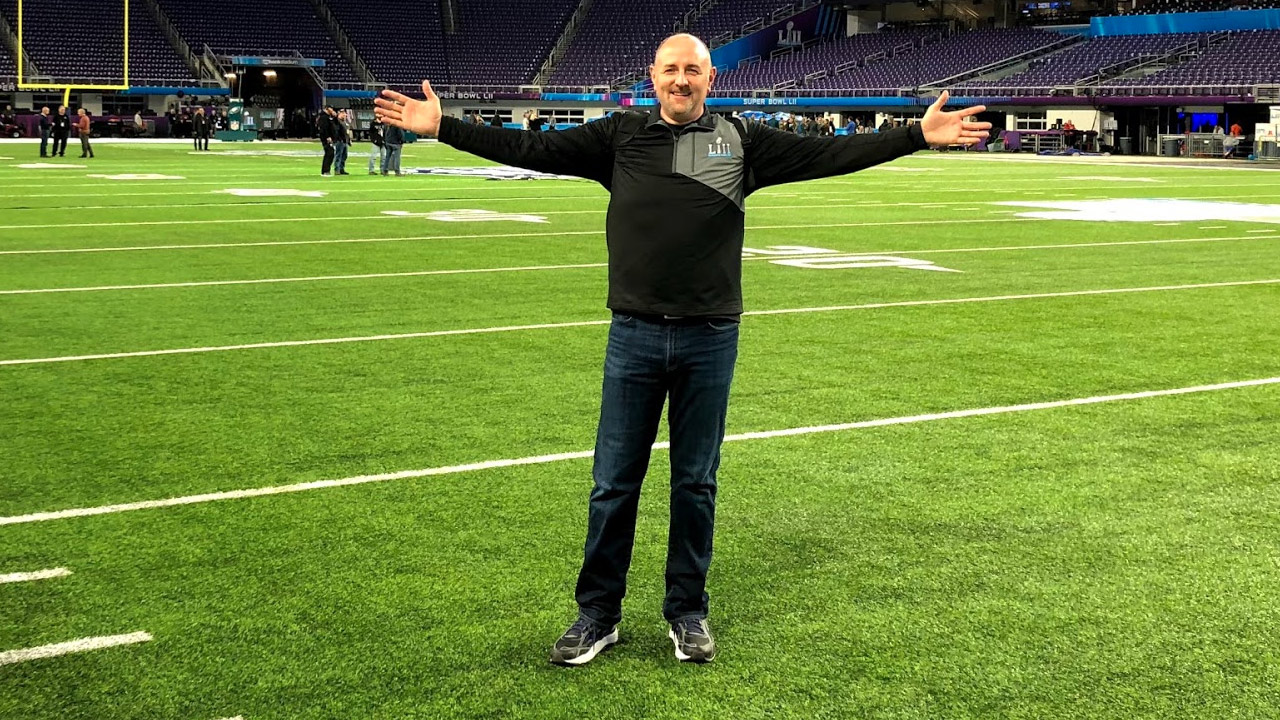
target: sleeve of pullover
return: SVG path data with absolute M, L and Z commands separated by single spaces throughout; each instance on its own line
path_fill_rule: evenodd
M 453 117 L 442 117 L 438 138 L 441 142 L 489 160 L 541 172 L 578 176 L 599 182 L 608 188 L 612 175 L 614 140 L 617 124 L 616 115 L 562 131 L 536 132 L 467 124 Z
M 919 124 L 874 134 L 861 134 L 832 137 L 803 137 L 771 128 L 757 122 L 747 122 L 746 126 L 748 143 L 747 155 L 751 176 L 748 191 L 779 184 L 815 179 L 850 173 L 890 161 L 928 147 Z

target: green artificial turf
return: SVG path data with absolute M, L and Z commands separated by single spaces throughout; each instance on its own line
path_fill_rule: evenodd
M 184 145 L 101 145 L 86 169 L 21 169 L 32 147 L 0 144 L 0 194 L 0 363 L 0 389 L 0 575 L 66 566 L 70 577 L 0 585 L 0 651 L 146 630 L 148 643 L 0 666 L 0 719 L 674 718 L 1275 718 L 1280 696 L 1280 384 L 727 442 L 721 471 L 711 618 L 722 652 L 709 667 L 677 664 L 662 624 L 667 455 L 656 452 L 642 505 L 621 643 L 586 667 L 568 670 L 547 664 L 549 645 L 574 617 L 572 594 L 585 528 L 590 459 L 576 459 L 37 522 L 11 521 L 30 514 L 588 450 L 594 438 L 607 315 L 603 189 L 585 182 L 367 176 L 357 156 L 346 178 L 320 178 L 315 144 L 251 143 L 192 155 Z M 1001 202 L 1168 198 L 1271 204 L 1280 198 L 1280 172 L 922 154 L 853 176 L 766 189 L 748 200 L 747 248 L 808 247 L 807 256 L 889 254 L 951 269 L 793 267 L 757 255 L 743 262 L 747 311 L 728 427 L 730 435 L 1280 377 L 1280 283 L 1229 284 L 1280 279 L 1280 225 L 1235 218 L 1102 223 L 1032 218 Z M 548 222 L 449 222 L 383 213 L 466 209 L 537 215 Z M 405 167 L 487 165 L 433 142 L 406 147 Z M 235 187 L 322 191 L 323 197 L 238 197 L 218 192 Z M 107 180 L 89 174 L 179 174 L 184 180 Z

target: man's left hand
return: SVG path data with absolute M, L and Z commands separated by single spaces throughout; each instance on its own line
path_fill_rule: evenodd
M 981 105 L 950 112 L 942 110 L 950 96 L 948 91 L 943 91 L 936 101 L 928 108 L 921 122 L 921 127 L 925 139 L 931 146 L 971 145 L 988 136 L 988 131 L 993 126 L 988 122 L 978 122 L 970 119 L 987 109 Z

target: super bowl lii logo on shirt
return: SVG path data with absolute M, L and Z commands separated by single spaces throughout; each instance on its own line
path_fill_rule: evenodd
M 708 158 L 727 158 L 732 157 L 732 149 L 730 144 L 723 142 L 722 138 L 717 137 L 715 143 L 708 143 Z

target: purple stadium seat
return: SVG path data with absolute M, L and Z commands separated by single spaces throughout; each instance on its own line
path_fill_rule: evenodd
M 91 79 L 99 83 L 118 83 L 123 78 L 122 3 L 112 5 L 117 11 L 104 10 L 102 0 L 60 0 L 56 3 L 24 2 L 24 45 L 41 72 L 56 79 Z M 189 83 L 194 77 L 173 49 L 141 1 L 130 4 L 130 83 L 137 84 Z M 0 0 L 0 7 L 10 24 L 16 28 L 17 0 Z
M 219 0 L 213 4 L 199 0 L 159 0 L 160 6 L 179 33 L 197 51 L 206 44 L 216 52 L 228 54 L 287 55 L 295 51 L 305 57 L 323 59 L 327 65 L 318 72 L 325 80 L 335 82 L 358 82 L 357 78 L 339 51 L 326 26 L 317 16 L 309 0 L 274 0 L 268 5 L 255 0 Z

